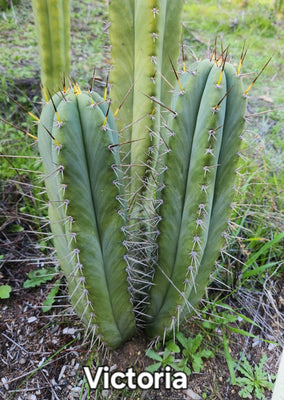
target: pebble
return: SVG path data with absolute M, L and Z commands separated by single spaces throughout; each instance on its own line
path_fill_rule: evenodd
M 30 323 L 31 323 L 37 320 L 38 319 L 34 316 L 29 318 L 28 318 L 27 322 Z
M 202 398 L 195 392 L 190 389 L 186 389 L 188 390 L 184 391 L 185 395 L 187 396 L 189 400 L 202 400 Z
M 4 377 L 2 377 L 1 380 L 6 390 L 9 390 L 9 387 L 7 379 Z
M 61 380 L 63 376 L 67 366 L 65 365 L 64 365 L 61 370 L 58 378 L 58 381 L 62 381 Z
M 76 331 L 76 329 L 74 328 L 69 328 L 67 327 L 63 329 L 63 334 L 74 335 Z

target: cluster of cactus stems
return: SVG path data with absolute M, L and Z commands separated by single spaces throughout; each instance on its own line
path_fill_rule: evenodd
M 237 72 L 228 59 L 228 51 L 224 49 L 218 57 L 215 46 L 210 58 L 196 63 L 177 72 L 177 62 L 181 33 L 180 24 L 182 1 L 136 0 L 112 0 L 109 7 L 111 26 L 110 32 L 113 68 L 110 74 L 111 98 L 102 97 L 91 87 L 89 91 L 82 91 L 76 83 L 65 85 L 50 98 L 48 94 L 56 91 L 61 72 L 69 72 L 54 64 L 42 69 L 44 95 L 46 100 L 38 125 L 38 142 L 45 175 L 45 181 L 49 202 L 49 217 L 58 259 L 67 280 L 71 304 L 86 326 L 86 337 L 98 338 L 110 348 L 115 348 L 133 336 L 137 326 L 151 337 L 164 337 L 179 326 L 196 308 L 203 295 L 224 240 L 234 194 L 234 184 L 246 108 L 246 95 L 260 74 L 253 81 L 247 90 L 243 89 L 240 71 L 246 52 L 244 48 Z M 50 38 L 41 39 L 41 60 L 67 62 L 68 56 L 64 55 L 64 61 L 56 60 L 57 53 L 63 56 L 69 24 L 63 9 L 69 1 L 33 1 L 37 25 Z M 62 29 L 51 27 L 46 21 L 58 24 Z M 55 39 L 51 34 L 56 32 L 59 36 Z

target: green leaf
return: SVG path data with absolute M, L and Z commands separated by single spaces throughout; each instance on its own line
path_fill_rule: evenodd
M 229 329 L 233 332 L 238 333 L 245 336 L 255 338 L 259 338 L 253 334 L 242 329 L 232 327 L 228 326 Z
M 255 387 L 255 394 L 256 398 L 262 400 L 262 399 L 265 400 L 265 397 L 261 388 L 262 387 Z
M 192 353 L 195 353 L 196 351 L 199 347 L 203 338 L 204 337 L 200 334 L 198 334 L 191 342 L 191 349 Z
M 171 352 L 178 353 L 180 352 L 180 350 L 179 346 L 172 341 L 166 343 L 166 348 L 168 348 Z
M 239 365 L 238 369 L 240 372 L 251 380 L 253 381 L 254 379 L 254 375 L 253 370 L 251 366 L 247 360 L 246 357 L 244 357 L 241 365 Z
M 42 268 L 42 269 L 29 272 L 28 275 L 29 279 L 24 282 L 23 287 L 26 288 L 36 287 L 53 279 L 55 275 L 55 271 L 53 267 L 48 269 Z
M 25 229 L 23 227 L 17 224 L 14 224 L 9 227 L 9 232 L 14 233 L 21 232 Z
M 153 350 L 152 349 L 148 349 L 146 352 L 146 356 L 154 360 L 162 362 L 162 357 L 157 353 Z
M 187 347 L 187 339 L 182 332 L 178 332 L 176 335 L 176 337 L 182 346 L 185 348 Z
M 167 355 L 169 356 L 163 358 L 162 362 L 162 366 L 165 367 L 168 365 L 170 365 L 171 366 L 173 362 L 174 364 L 175 360 L 174 356 L 170 355 Z
M 204 328 L 209 330 L 213 329 L 213 328 L 215 324 L 216 323 L 214 323 L 210 321 L 204 321 L 202 324 L 202 325 Z
M 201 357 L 198 355 L 194 355 L 193 357 L 192 366 L 194 371 L 198 373 L 203 369 L 203 363 Z
M 54 285 L 47 296 L 45 301 L 43 302 L 42 309 L 43 312 L 47 312 L 50 311 L 51 308 L 55 301 L 55 297 L 57 294 L 59 290 L 60 286 L 60 279 L 58 279 L 55 283 Z
M 0 288 L 0 299 L 6 299 L 10 297 L 10 293 L 12 290 L 11 286 L 7 285 L 1 285 Z
M 236 311 L 236 315 L 237 315 L 245 321 L 248 322 L 253 325 L 261 329 L 261 327 L 254 321 L 244 315 L 237 312 Z
M 199 352 L 201 358 L 205 358 L 207 359 L 214 356 L 214 353 L 210 350 L 201 350 L 203 351 Z
M 236 383 L 236 379 L 234 367 L 234 361 L 230 354 L 229 347 L 227 342 L 227 338 L 225 334 L 225 330 L 223 328 L 222 331 L 222 336 L 224 351 L 225 358 L 227 363 L 230 374 L 231 381 L 233 385 Z
M 187 366 L 188 360 L 187 358 L 183 358 L 185 359 L 181 359 L 180 361 L 173 364 L 172 367 L 174 370 L 179 371 L 185 372 L 188 377 L 191 373 L 191 371 L 189 367 Z
M 147 367 L 146 366 L 146 371 L 151 372 L 149 373 L 153 373 L 158 370 L 161 366 L 162 365 L 161 362 L 157 362 L 159 363 L 155 363 Z
M 244 387 L 243 389 L 241 389 L 239 393 L 241 397 L 246 398 L 248 398 L 250 394 L 251 394 L 253 390 L 253 386 L 248 386 Z
M 252 383 L 250 379 L 245 377 L 239 377 L 237 378 L 236 379 L 236 385 L 241 386 L 247 386 L 252 385 Z
M 276 235 L 275 236 L 271 241 L 270 241 L 260 248 L 260 250 L 252 255 L 247 261 L 243 269 L 243 274 L 260 256 L 268 250 L 274 245 L 276 244 L 284 238 L 284 232 L 281 233 Z
M 242 276 L 242 281 L 243 281 L 248 278 L 252 276 L 258 275 L 263 273 L 264 272 L 269 268 L 270 268 L 275 265 L 279 265 L 279 262 L 272 262 L 264 265 L 245 272 Z

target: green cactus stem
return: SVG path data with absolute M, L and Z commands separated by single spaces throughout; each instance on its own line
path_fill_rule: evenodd
M 41 79 L 44 87 L 48 89 L 52 93 L 58 90 L 62 87 L 62 79 L 69 76 L 70 72 L 70 0 L 32 0 L 33 11 L 38 39 L 41 71 Z
M 175 327 L 194 310 L 204 293 L 209 277 L 224 241 L 222 234 L 226 229 L 234 191 L 234 179 L 244 122 L 244 115 L 246 106 L 241 79 L 237 75 L 233 67 L 225 62 L 205 60 L 193 65 L 190 71 L 182 76 L 183 93 L 178 89 L 173 101 L 172 109 L 177 113 L 170 127 L 173 133 L 169 140 L 169 152 L 166 159 L 167 170 L 164 174 L 163 204 L 160 209 L 161 221 L 159 225 L 160 235 L 158 239 L 159 252 L 156 269 L 147 310 L 148 320 L 147 333 L 151 336 L 162 336 Z
M 124 198 L 127 211 L 126 240 L 130 290 L 137 322 L 142 327 L 144 323 L 144 308 L 147 303 L 149 289 L 154 272 L 153 263 L 157 246 L 156 241 L 158 216 L 156 212 L 160 200 L 156 198 L 157 184 L 156 178 L 159 174 L 160 160 L 159 147 L 163 140 L 161 131 L 164 109 L 160 104 L 170 104 L 176 78 L 171 63 L 176 67 L 179 50 L 181 31 L 181 13 L 183 4 L 182 0 L 169 1 L 153 0 L 127 0 L 122 2 L 118 0 L 112 0 L 109 6 L 112 67 L 110 75 L 112 106 L 119 132 L 121 162 L 125 186 Z
M 118 185 L 119 175 L 116 171 L 116 167 L 119 163 L 117 147 L 117 134 L 114 120 L 110 113 L 106 113 L 109 107 L 97 94 L 82 92 L 77 86 L 67 92 L 58 92 L 43 108 L 38 128 L 38 139 L 45 175 L 45 182 L 49 199 L 49 216 L 58 258 L 63 271 L 67 279 L 71 301 L 75 310 L 87 327 L 90 334 L 98 336 L 109 348 L 115 348 L 132 336 L 135 329 L 134 316 L 128 290 L 123 228 L 123 213 L 117 200 L 119 193 Z
M 109 8 L 109 12 L 111 25 L 110 30 L 110 38 L 112 46 L 112 60 L 113 68 L 111 72 L 110 79 L 112 86 L 111 94 L 113 102 L 113 110 L 117 110 L 128 92 L 128 95 L 121 109 L 117 115 L 117 125 L 121 133 L 121 142 L 128 142 L 129 146 L 123 147 L 126 155 L 124 162 L 131 165 L 130 174 L 133 182 L 131 187 L 132 193 L 145 189 L 145 176 L 150 158 L 151 168 L 155 168 L 157 150 L 150 155 L 149 148 L 153 149 L 159 145 L 160 121 L 161 116 L 159 104 L 152 102 L 149 98 L 153 98 L 164 104 L 170 104 L 172 95 L 170 85 L 174 85 L 175 78 L 169 58 L 169 56 L 176 66 L 178 56 L 181 32 L 181 13 L 183 4 L 182 0 L 171 1 L 167 0 L 126 0 L 122 2 L 118 0 L 111 0 Z

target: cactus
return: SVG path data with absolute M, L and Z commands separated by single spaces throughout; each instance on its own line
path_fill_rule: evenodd
M 166 159 L 167 170 L 164 174 L 163 204 L 160 209 L 161 221 L 159 226 L 160 234 L 158 239 L 159 253 L 153 284 L 151 289 L 149 306 L 146 311 L 148 324 L 147 331 L 150 336 L 162 336 L 172 329 L 191 313 L 202 297 L 210 275 L 223 243 L 222 233 L 226 229 L 234 191 L 234 178 L 244 121 L 246 102 L 241 81 L 233 67 L 225 62 L 205 60 L 192 66 L 191 71 L 183 75 L 182 84 L 184 91 L 176 90 L 172 107 L 176 114 L 170 127 L 173 134 L 169 139 L 169 152 Z
M 48 89 L 51 93 L 58 90 L 62 85 L 61 81 L 65 77 L 69 76 L 70 72 L 70 0 L 32 0 L 33 11 L 38 39 L 41 70 L 41 80 L 44 87 Z
M 125 154 L 129 155 L 124 162 L 132 165 L 130 172 L 132 180 L 131 193 L 145 189 L 145 176 L 149 160 L 153 159 L 149 168 L 155 168 L 158 151 L 159 141 L 160 120 L 161 116 L 159 103 L 153 104 L 149 98 L 153 97 L 163 104 L 170 104 L 171 95 L 169 83 L 174 85 L 175 77 L 169 58 L 176 65 L 179 52 L 179 47 L 181 32 L 181 15 L 183 0 L 168 1 L 160 0 L 126 0 L 122 2 L 118 0 L 111 0 L 109 8 L 109 12 L 111 25 L 110 30 L 110 38 L 112 46 L 112 59 L 113 69 L 110 76 L 110 80 L 113 87 L 111 93 L 113 104 L 113 110 L 117 110 L 126 94 L 128 95 L 117 117 L 118 130 L 123 129 L 121 136 L 121 142 L 128 142 L 130 146 L 124 146 L 123 150 Z M 154 150 L 154 155 L 149 153 L 149 149 Z
M 124 174 L 125 190 L 123 197 L 127 207 L 126 244 L 128 251 L 127 257 L 130 289 L 136 317 L 139 325 L 144 326 L 144 307 L 147 302 L 148 294 L 154 270 L 153 261 L 157 247 L 156 241 L 158 216 L 156 210 L 161 202 L 156 196 L 157 187 L 156 182 L 161 164 L 159 148 L 162 141 L 163 105 L 170 104 L 172 95 L 171 90 L 175 83 L 175 76 L 171 63 L 175 66 L 178 58 L 181 33 L 181 13 L 183 4 L 182 0 L 171 1 L 153 0 L 127 0 L 123 2 L 116 0 L 112 0 L 109 6 L 112 67 L 110 75 L 112 107 L 119 131 L 120 149 L 122 168 Z
M 116 127 L 111 115 L 106 116 L 107 105 L 97 94 L 82 92 L 77 87 L 67 93 L 58 93 L 44 106 L 38 126 L 39 147 L 42 159 L 49 202 L 49 215 L 59 262 L 67 279 L 71 301 L 76 311 L 88 328 L 88 331 L 100 336 L 102 341 L 112 348 L 116 347 L 132 335 L 135 327 L 130 296 L 128 291 L 125 252 L 123 244 L 124 236 L 121 229 L 123 221 L 118 213 L 118 203 L 116 199 L 118 195 L 116 170 L 113 166 L 119 164 L 116 144 L 117 140 Z
M 111 0 L 110 10 L 113 69 L 110 76 L 112 100 L 103 99 L 92 91 L 82 92 L 76 84 L 71 89 L 59 91 L 44 106 L 38 127 L 39 147 L 46 177 L 45 181 L 49 198 L 49 214 L 58 258 L 67 279 L 71 301 L 75 310 L 86 325 L 88 335 L 99 335 L 107 346 L 115 348 L 133 335 L 136 325 L 142 326 L 150 337 L 166 335 L 192 313 L 202 296 L 223 243 L 234 192 L 234 182 L 246 106 L 245 96 L 252 85 L 244 93 L 239 73 L 245 55 L 244 48 L 237 73 L 227 61 L 227 50 L 217 59 L 215 47 L 212 59 L 196 63 L 179 78 L 175 68 L 179 48 L 182 1 L 135 0 Z M 55 42 L 51 41 L 41 53 L 46 56 Z

